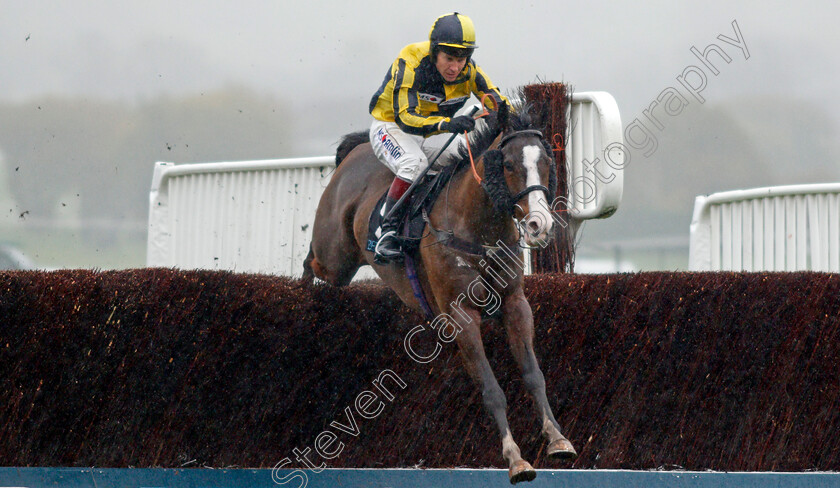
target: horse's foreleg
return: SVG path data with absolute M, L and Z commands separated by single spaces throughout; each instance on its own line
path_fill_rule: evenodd
M 514 484 L 521 481 L 530 481 L 535 478 L 536 472 L 528 462 L 522 459 L 520 449 L 513 439 L 506 415 L 507 404 L 504 394 L 495 377 L 486 356 L 482 341 L 480 329 L 480 314 L 476 311 L 469 311 L 470 321 L 457 336 L 457 341 L 463 361 L 468 372 L 481 390 L 483 403 L 495 421 L 502 438 L 503 455 L 509 465 L 509 473 L 510 481 Z
M 505 298 L 503 320 L 507 332 L 509 344 L 523 376 L 523 381 L 533 400 L 542 423 L 542 433 L 548 443 L 547 454 L 549 458 L 558 459 L 570 459 L 576 457 L 577 453 L 571 443 L 561 434 L 558 423 L 555 418 L 547 399 L 544 375 L 540 369 L 533 348 L 534 328 L 532 310 L 521 290 Z

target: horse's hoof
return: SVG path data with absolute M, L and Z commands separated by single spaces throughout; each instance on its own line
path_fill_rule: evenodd
M 536 472 L 532 466 L 525 460 L 520 460 L 515 462 L 513 466 L 509 470 L 510 483 L 515 484 L 524 481 L 530 481 L 534 480 L 536 476 Z
M 560 438 L 550 443 L 547 450 L 547 455 L 549 459 L 556 460 L 570 460 L 577 457 L 577 453 L 570 441 L 565 438 Z

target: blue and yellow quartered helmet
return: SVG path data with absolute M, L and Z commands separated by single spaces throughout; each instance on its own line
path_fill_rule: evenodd
M 468 17 L 456 12 L 443 15 L 437 18 L 433 25 L 429 36 L 432 51 L 440 50 L 456 57 L 469 57 L 477 47 L 476 42 L 475 29 L 472 20 Z

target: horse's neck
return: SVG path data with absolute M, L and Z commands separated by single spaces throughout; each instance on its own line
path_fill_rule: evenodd
M 455 234 L 476 241 L 482 244 L 494 245 L 499 241 L 509 244 L 517 238 L 516 228 L 511 216 L 502 214 L 496 211 L 488 195 L 475 178 L 471 169 L 467 168 L 465 171 L 461 171 L 453 178 L 451 195 L 447 204 L 450 224 Z M 483 159 L 475 161 L 475 169 L 480 178 L 484 178 L 484 168 Z

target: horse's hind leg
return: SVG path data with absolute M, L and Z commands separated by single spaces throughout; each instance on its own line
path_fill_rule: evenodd
M 312 263 L 314 259 L 314 253 L 312 247 L 311 242 L 308 254 L 304 261 L 303 265 L 303 269 L 302 280 L 307 283 L 313 282 L 315 278 L 314 272 L 312 268 Z
M 521 457 L 520 449 L 513 439 L 506 415 L 507 404 L 504 394 L 495 377 L 486 356 L 480 332 L 480 313 L 475 310 L 461 310 L 469 315 L 470 321 L 456 337 L 460 352 L 466 368 L 469 374 L 481 389 L 483 402 L 490 414 L 494 418 L 502 439 L 503 454 L 509 465 L 509 478 L 512 485 L 521 481 L 532 481 L 536 476 L 536 472 L 530 464 Z
M 572 445 L 560 432 L 559 426 L 549 405 L 546 394 L 546 386 L 544 376 L 539 367 L 533 348 L 533 339 L 534 335 L 532 310 L 521 290 L 505 298 L 503 320 L 507 333 L 510 346 L 523 376 L 523 381 L 533 400 L 542 424 L 542 433 L 548 443 L 547 456 L 552 459 L 572 459 L 578 455 Z

